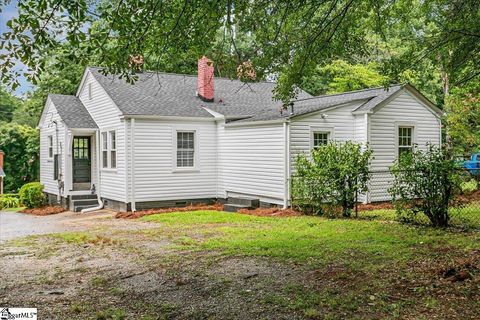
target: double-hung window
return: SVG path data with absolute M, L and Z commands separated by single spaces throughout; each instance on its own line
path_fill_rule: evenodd
M 399 126 L 398 129 L 398 155 L 400 158 L 403 154 L 407 154 L 412 152 L 413 148 L 413 139 L 414 127 L 412 126 Z
M 102 168 L 108 168 L 108 137 L 107 132 L 102 132 Z
M 116 131 L 109 131 L 107 132 L 102 132 L 101 137 L 102 135 L 102 168 L 108 168 L 115 169 L 117 161 L 116 160 Z
M 53 136 L 51 135 L 49 136 L 48 137 L 48 156 L 49 158 L 53 158 Z
M 114 131 L 110 131 L 110 167 L 112 168 L 116 168 L 116 132 Z
M 313 132 L 313 148 L 316 148 L 320 146 L 325 145 L 328 143 L 330 137 L 330 133 L 329 132 L 325 132 L 315 131 L 317 132 Z
M 195 131 L 177 131 L 177 140 L 176 163 L 177 168 L 193 168 L 195 165 Z

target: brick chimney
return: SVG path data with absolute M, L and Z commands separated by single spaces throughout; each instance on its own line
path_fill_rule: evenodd
M 198 60 L 198 66 L 197 89 L 197 94 L 203 101 L 208 102 L 214 102 L 214 70 L 213 61 L 204 56 Z
M 3 169 L 4 161 L 4 153 L 1 149 L 0 151 L 0 168 Z

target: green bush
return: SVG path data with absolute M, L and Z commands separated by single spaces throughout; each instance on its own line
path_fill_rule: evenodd
M 372 157 L 372 152 L 370 147 L 348 141 L 344 143 L 332 142 L 318 147 L 311 151 L 311 155 L 302 154 L 297 157 L 296 166 L 296 173 L 293 178 L 291 187 L 292 199 L 292 204 L 305 212 L 321 214 L 336 215 L 340 207 L 343 216 L 349 217 L 357 199 L 356 196 L 367 191 L 367 184 L 370 178 L 369 169 L 369 164 Z
M 465 193 L 469 194 L 477 190 L 478 188 L 478 182 L 474 179 L 469 179 L 471 180 L 462 182 L 460 186 L 463 193 Z
M 424 214 L 430 221 L 433 226 L 438 227 L 447 227 L 450 219 L 449 208 L 455 207 L 459 205 L 455 201 L 455 195 L 460 192 L 460 185 L 462 180 L 461 173 L 453 159 L 448 154 L 446 150 L 433 145 L 429 145 L 426 151 L 415 149 L 410 153 L 405 154 L 397 160 L 391 169 L 394 179 L 392 186 L 389 190 L 399 219 L 406 222 L 414 221 L 418 213 Z
M 0 196 L 0 209 L 13 208 L 19 207 L 20 202 L 17 194 L 5 194 Z
M 32 182 L 24 185 L 20 188 L 19 193 L 20 202 L 26 207 L 31 208 L 39 207 L 45 204 L 46 198 L 43 192 L 43 185 L 38 182 Z

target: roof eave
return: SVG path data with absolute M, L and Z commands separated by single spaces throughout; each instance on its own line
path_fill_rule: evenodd
M 149 115 L 144 115 L 128 114 L 124 114 L 120 116 L 120 119 L 142 119 L 163 120 L 171 120 L 175 121 L 176 120 L 180 121 L 184 120 L 189 121 L 202 121 L 212 122 L 216 120 L 216 118 L 212 116 L 213 117 L 197 117 L 175 116 L 171 116 Z

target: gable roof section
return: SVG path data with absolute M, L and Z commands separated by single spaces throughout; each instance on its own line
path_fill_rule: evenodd
M 132 85 L 114 75 L 104 75 L 100 72 L 101 68 L 89 67 L 91 73 L 112 99 L 124 115 L 176 116 L 181 117 L 205 117 L 213 119 L 213 115 L 204 108 L 206 108 L 223 115 L 228 119 L 238 119 L 251 118 L 263 113 L 277 113 L 282 104 L 280 101 L 274 101 L 272 91 L 276 84 L 272 82 L 266 82 L 244 83 L 238 80 L 233 80 L 225 78 L 214 78 L 215 98 L 214 102 L 205 102 L 196 96 L 197 75 L 187 75 L 156 72 L 144 72 L 138 74 L 139 79 Z M 307 93 L 302 91 L 299 95 L 304 98 L 311 96 Z
M 80 129 L 98 128 L 96 123 L 88 112 L 85 107 L 77 97 L 71 95 L 51 94 L 50 93 L 49 97 L 52 102 L 57 110 L 60 117 L 65 123 L 68 128 L 76 128 Z

